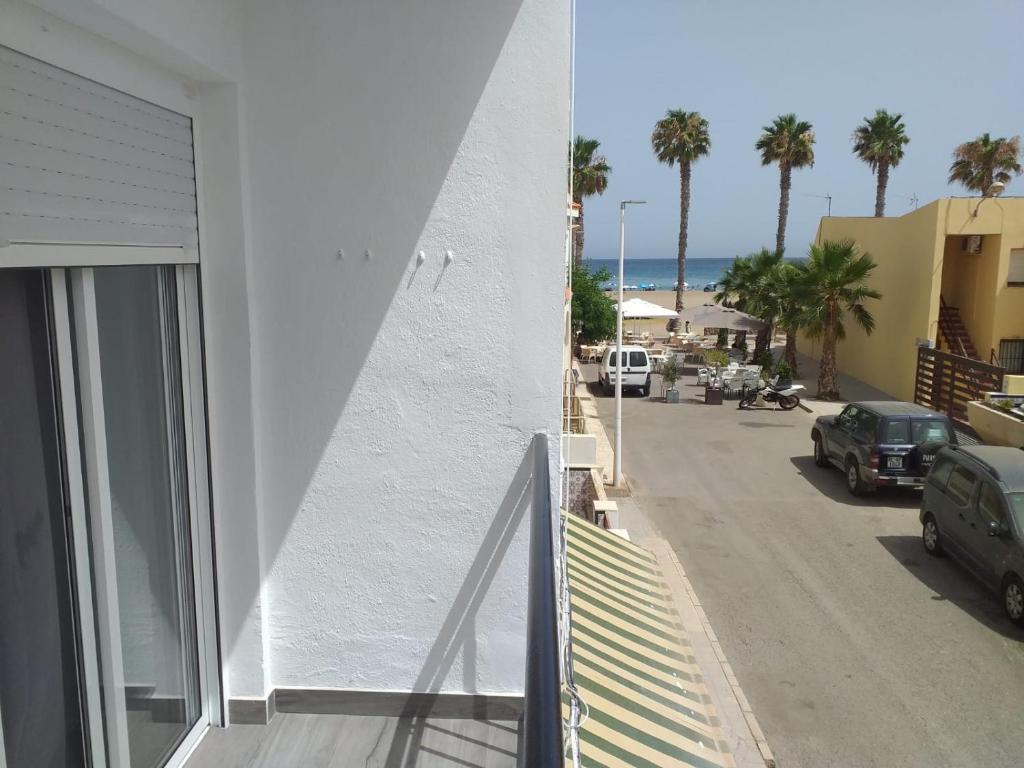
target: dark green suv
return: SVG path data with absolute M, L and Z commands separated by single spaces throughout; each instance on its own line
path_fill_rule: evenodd
M 815 463 L 822 468 L 833 464 L 845 472 L 849 493 L 860 495 L 888 486 L 923 487 L 925 477 L 937 452 L 944 444 L 958 442 L 953 426 L 947 417 L 916 404 L 896 401 L 851 402 L 838 416 L 818 416 L 811 431 Z
M 933 466 L 926 479 L 920 514 L 924 549 L 930 554 L 937 555 L 948 552 L 975 574 L 987 586 L 1000 592 L 1007 615 L 1018 625 L 1024 626 L 1024 471 L 1024 451 L 1015 448 L 991 446 L 947 446 L 938 452 Z

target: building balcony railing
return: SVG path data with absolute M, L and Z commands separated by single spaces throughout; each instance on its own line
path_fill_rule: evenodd
M 555 548 L 547 438 L 539 433 L 533 440 L 533 491 L 530 536 L 527 631 L 526 677 L 522 742 L 522 765 L 540 768 L 553 768 L 565 763 L 562 756 L 563 740 L 561 714 L 561 680 L 560 673 Z

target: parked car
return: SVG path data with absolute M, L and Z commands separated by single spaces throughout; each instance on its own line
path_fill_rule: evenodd
M 639 389 L 645 397 L 650 395 L 652 363 L 644 347 L 623 345 L 621 350 L 622 358 L 622 389 Z M 606 350 L 600 364 L 599 371 L 599 382 L 606 394 L 610 394 L 614 391 L 616 371 L 614 359 L 616 349 L 615 345 L 611 345 Z
M 834 465 L 845 472 L 848 490 L 854 495 L 862 495 L 883 486 L 905 486 L 923 488 L 925 479 L 937 452 L 944 444 L 957 444 L 955 429 L 947 417 L 917 404 L 894 401 L 851 402 L 838 416 L 822 416 L 817 418 L 811 432 L 814 448 L 814 461 L 820 467 Z
M 992 446 L 949 446 L 940 450 L 925 485 L 920 514 L 923 546 L 932 555 L 949 553 L 969 569 L 987 586 L 1001 593 L 1006 614 L 1017 624 L 1024 626 L 1024 471 L 1024 452 L 1015 448 Z

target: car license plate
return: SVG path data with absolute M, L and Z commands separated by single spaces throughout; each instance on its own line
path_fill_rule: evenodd
M 892 469 L 903 469 L 903 458 L 900 456 L 891 456 L 887 458 L 887 468 Z

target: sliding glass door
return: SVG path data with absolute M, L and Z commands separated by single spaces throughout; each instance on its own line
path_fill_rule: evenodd
M 0 764 L 12 768 L 77 768 L 86 764 L 86 738 L 81 700 L 75 613 L 69 558 L 69 532 L 65 526 L 65 498 L 59 447 L 59 420 L 54 397 L 55 389 L 45 272 L 41 270 L 0 270 L 0 461 Z
M 184 426 L 178 306 L 175 266 L 122 266 L 72 272 L 71 310 L 80 391 L 89 415 L 83 421 L 84 470 L 91 490 L 87 504 L 93 524 L 94 581 L 107 591 L 106 621 L 100 624 L 100 644 L 110 670 L 100 666 L 116 698 L 109 713 L 117 722 L 112 744 L 129 758 L 130 768 L 158 768 L 199 720 L 201 704 L 190 511 Z
M 93 765 L 156 768 L 177 763 L 210 724 L 216 698 L 211 559 L 196 267 L 189 265 L 128 265 L 48 270 L 0 270 L 0 363 L 9 373 L 0 379 L 0 566 L 0 756 L 8 768 Z

